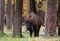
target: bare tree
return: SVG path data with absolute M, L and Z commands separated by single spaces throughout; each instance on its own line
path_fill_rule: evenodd
M 16 2 L 15 6 L 16 4 L 15 8 L 16 6 L 15 11 L 14 17 L 13 28 L 13 36 L 19 35 L 22 36 L 22 12 L 23 8 L 22 10 L 23 6 L 23 0 L 16 0 Z
M 56 0 L 46 0 L 46 5 L 47 5 L 46 9 L 45 20 L 45 28 L 46 26 L 45 31 L 46 29 L 45 34 L 47 35 L 54 36 L 56 32 L 56 19 L 57 21 L 56 14 Z
M 7 4 L 6 13 L 7 14 L 6 19 L 6 23 L 9 30 L 11 27 L 11 0 L 7 0 Z
M 60 37 L 60 0 L 58 0 L 58 18 L 57 16 L 58 24 L 58 34 Z
M 36 4 L 35 0 L 30 0 L 30 12 L 35 12 L 33 13 L 37 14 L 36 9 Z
M 4 4 L 5 0 L 0 0 L 0 30 L 3 34 L 4 28 Z
M 14 21 L 15 9 L 15 3 L 16 5 L 15 0 L 13 0 L 11 6 L 11 25 L 13 26 Z

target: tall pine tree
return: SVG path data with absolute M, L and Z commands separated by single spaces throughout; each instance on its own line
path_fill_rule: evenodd
M 46 0 L 46 5 L 47 5 L 46 9 L 45 20 L 45 31 L 46 29 L 45 34 L 47 35 L 54 36 L 56 32 L 56 18 L 57 20 L 56 15 L 56 0 Z
M 0 30 L 3 34 L 4 30 L 4 4 L 5 0 L 0 0 Z
M 22 12 L 23 8 L 22 10 L 23 6 L 23 0 L 16 0 L 15 8 L 16 6 L 15 11 L 14 17 L 13 28 L 13 36 L 19 35 L 22 36 Z

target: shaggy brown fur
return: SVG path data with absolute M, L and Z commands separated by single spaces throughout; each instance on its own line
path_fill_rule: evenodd
M 27 26 L 27 30 L 29 30 L 30 34 L 31 38 L 32 36 L 33 31 L 34 33 L 35 38 L 36 37 L 39 36 L 39 31 L 41 27 L 41 20 L 40 16 L 32 12 L 31 12 L 29 16 L 27 16 L 25 21 Z

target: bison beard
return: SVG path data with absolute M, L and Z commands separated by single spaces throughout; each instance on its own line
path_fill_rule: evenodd
M 34 14 L 32 11 L 28 17 L 26 17 L 25 23 L 26 21 L 27 31 L 28 29 L 30 33 L 30 37 L 32 37 L 32 33 L 34 32 L 34 37 L 38 37 L 39 35 L 39 31 L 41 27 L 41 19 L 39 15 L 35 14 Z

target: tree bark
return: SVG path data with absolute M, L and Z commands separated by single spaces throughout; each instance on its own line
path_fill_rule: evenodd
M 16 4 L 14 5 L 16 5 L 14 17 L 13 30 L 13 36 L 19 35 L 22 36 L 22 12 L 23 4 L 23 0 L 16 0 Z
M 30 12 L 35 12 L 33 13 L 37 14 L 36 9 L 36 5 L 35 0 L 30 0 Z
M 58 24 L 58 34 L 60 37 L 60 0 L 58 0 L 58 14 L 57 18 Z
M 54 36 L 56 32 L 56 19 L 57 21 L 56 14 L 56 0 L 46 0 L 46 5 L 47 5 L 46 9 L 45 20 L 45 31 L 46 29 L 45 34 L 47 35 Z
M 11 27 L 11 0 L 7 0 L 7 4 L 6 13 L 7 14 L 6 19 L 6 23 L 9 30 Z
M 0 0 L 0 30 L 3 34 L 4 30 L 4 3 L 5 1 L 4 0 Z
M 30 0 L 26 1 L 28 2 L 27 6 L 28 4 L 28 9 L 27 13 L 29 13 L 27 15 L 31 14 L 30 13 Z

